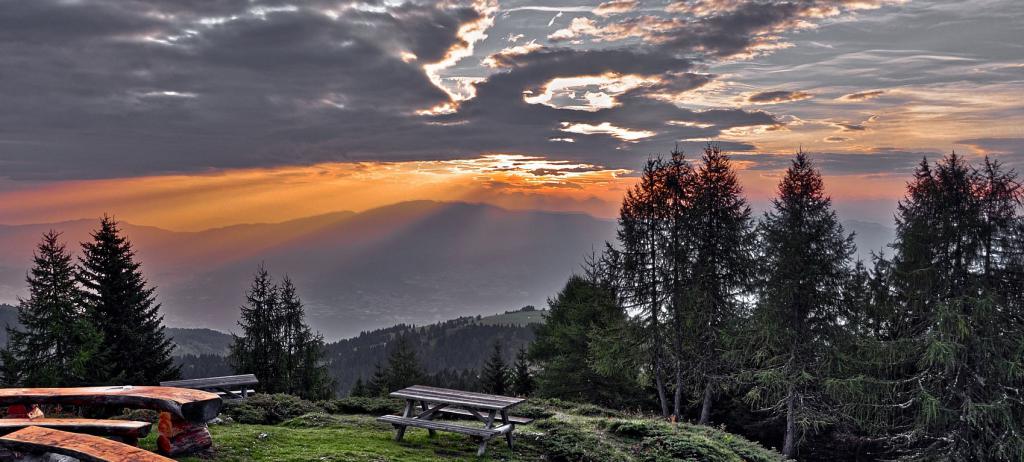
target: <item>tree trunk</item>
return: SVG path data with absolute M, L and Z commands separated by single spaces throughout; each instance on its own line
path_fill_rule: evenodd
M 709 379 L 706 385 L 704 392 L 702 408 L 698 425 L 707 425 L 710 420 L 710 416 L 712 408 L 713 394 L 712 384 Z
M 662 412 L 662 416 L 667 418 L 669 415 L 669 410 L 664 381 L 662 365 L 662 359 L 659 351 L 655 351 L 655 383 Z
M 796 448 L 795 444 L 796 430 L 797 432 L 795 411 L 796 403 L 796 395 L 791 386 L 789 392 L 787 399 L 786 428 L 782 453 L 785 458 L 792 459 L 795 455 Z
M 675 369 L 675 385 L 673 413 L 675 422 L 679 422 L 682 418 L 681 413 L 681 406 L 683 387 L 683 381 L 682 362 L 677 359 Z

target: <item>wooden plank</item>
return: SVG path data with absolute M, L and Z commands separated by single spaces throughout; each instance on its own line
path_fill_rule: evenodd
M 0 435 L 10 433 L 31 426 L 55 429 L 71 432 L 102 436 L 113 436 L 135 438 L 143 438 L 150 432 L 152 424 L 148 422 L 121 420 L 88 419 L 72 418 L 41 418 L 35 419 L 19 418 L 0 419 Z
M 475 417 L 474 413 L 468 410 L 456 408 L 446 408 L 439 410 L 439 412 L 449 414 L 465 416 L 470 417 Z M 519 424 L 528 424 L 532 423 L 534 419 L 530 418 L 514 416 L 508 416 L 508 421 L 512 423 Z
M 109 387 L 45 388 L 8 388 L 0 389 L 0 406 L 7 406 L 15 404 L 53 404 L 83 406 L 112 406 L 151 409 L 166 412 L 189 422 L 204 423 L 216 417 L 224 401 L 216 394 L 205 391 L 183 388 L 148 386 Z
M 488 428 L 471 427 L 451 423 L 417 419 L 391 415 L 378 417 L 376 420 L 398 426 L 405 426 L 457 433 L 488 439 L 505 433 L 511 430 L 511 426 L 503 426 L 487 429 Z
M 49 452 L 73 457 L 85 462 L 173 462 L 173 460 L 142 449 L 95 436 L 68 432 L 53 429 L 31 426 L 1 437 L 0 444 L 15 451 L 36 453 Z
M 440 402 L 484 409 L 493 410 L 506 409 L 522 403 L 526 399 L 504 397 L 455 391 L 454 390 L 434 389 L 416 386 L 396 391 L 389 395 L 394 397 L 419 401 Z
M 201 388 L 232 387 L 249 386 L 258 384 L 259 382 L 253 374 L 245 374 L 241 375 L 214 377 L 200 378 L 160 382 L 160 386 L 187 388 Z
M 416 385 L 406 388 L 406 390 L 435 393 L 436 394 L 456 396 L 467 398 L 481 399 L 481 400 L 506 402 L 512 404 L 518 404 L 524 402 L 526 398 L 513 397 L 473 392 L 420 385 Z

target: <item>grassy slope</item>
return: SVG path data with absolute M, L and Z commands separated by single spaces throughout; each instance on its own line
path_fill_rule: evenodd
M 531 324 L 541 324 L 545 322 L 544 317 L 546 311 L 538 310 L 533 311 L 519 311 L 483 317 L 476 323 L 483 325 L 512 325 L 523 326 Z
M 309 414 L 275 425 L 224 424 L 211 427 L 215 444 L 215 454 L 210 458 L 191 457 L 178 459 L 182 461 L 328 461 L 421 462 L 441 460 L 452 461 L 538 461 L 542 460 L 652 462 L 683 460 L 718 462 L 781 462 L 780 456 L 740 437 L 711 428 L 684 424 L 676 428 L 666 423 L 640 418 L 589 417 L 559 412 L 532 425 L 517 428 L 516 450 L 510 451 L 502 440 L 493 440 L 484 458 L 475 457 L 476 443 L 462 435 L 443 433 L 432 439 L 422 429 L 410 429 L 402 443 L 394 442 L 392 427 L 378 423 L 370 415 L 335 415 L 320 413 Z M 155 449 L 155 439 L 152 435 L 142 442 L 143 447 Z

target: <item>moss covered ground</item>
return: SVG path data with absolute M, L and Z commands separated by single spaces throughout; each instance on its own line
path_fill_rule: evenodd
M 209 453 L 178 459 L 182 461 L 361 461 L 384 462 L 459 461 L 612 461 L 635 462 L 699 461 L 716 462 L 781 462 L 781 456 L 741 437 L 714 428 L 685 424 L 676 425 L 643 416 L 627 415 L 593 406 L 543 400 L 532 400 L 522 408 L 523 413 L 537 418 L 534 424 L 516 427 L 516 450 L 509 450 L 503 440 L 493 439 L 484 458 L 475 457 L 476 442 L 464 435 L 441 433 L 431 439 L 425 430 L 409 428 L 403 442 L 393 441 L 393 427 L 377 422 L 373 413 L 338 413 L 358 409 L 367 402 L 315 406 L 318 410 L 295 416 L 282 416 L 279 408 L 277 413 L 258 414 L 252 411 L 265 405 L 272 406 L 275 400 L 269 399 L 226 410 L 225 423 L 210 426 L 215 445 Z M 155 449 L 155 437 L 152 435 L 141 443 L 144 448 Z M 255 414 L 275 423 L 253 422 Z M 385 402 L 375 404 L 376 408 L 388 406 Z

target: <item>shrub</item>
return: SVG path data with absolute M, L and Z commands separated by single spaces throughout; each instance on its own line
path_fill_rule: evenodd
M 289 427 L 308 427 L 317 428 L 338 426 L 344 423 L 343 419 L 338 416 L 329 414 L 322 412 L 313 412 L 286 421 L 281 425 Z
M 245 400 L 233 401 L 226 402 L 222 412 L 240 423 L 251 424 L 276 424 L 291 418 L 318 411 L 324 410 L 313 403 L 292 395 L 282 394 L 256 394 Z
M 400 400 L 388 398 L 368 397 L 349 397 L 345 398 L 325 401 L 318 403 L 326 412 L 334 414 L 355 414 L 380 415 L 400 413 L 404 407 L 404 402 Z
M 607 430 L 611 433 L 630 438 L 641 438 L 661 435 L 665 433 L 666 427 L 665 423 L 647 420 L 616 420 L 608 423 Z
M 598 433 L 582 428 L 576 423 L 553 420 L 543 420 L 534 424 L 537 428 L 545 431 L 546 435 L 536 441 L 549 461 L 557 462 L 596 462 L 628 460 L 628 456 L 620 453 L 606 441 L 599 437 Z

